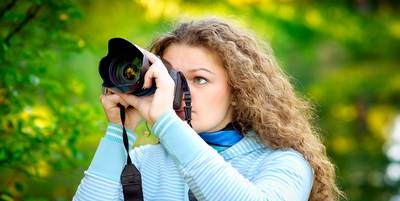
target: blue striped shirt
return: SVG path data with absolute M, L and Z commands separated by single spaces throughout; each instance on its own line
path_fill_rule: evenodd
M 311 190 L 314 178 L 312 169 L 308 163 L 301 154 L 291 149 L 272 149 L 258 141 L 254 133 L 250 132 L 240 141 L 228 149 L 219 153 L 208 145 L 184 122 L 172 110 L 163 114 L 152 127 L 153 131 L 160 139 L 160 144 L 154 145 L 146 145 L 134 148 L 130 152 L 131 159 L 141 173 L 144 200 L 166 200 L 173 201 L 188 200 L 188 193 L 189 187 L 198 200 L 228 200 L 232 201 L 257 200 L 280 201 L 300 201 L 307 200 Z M 126 154 L 122 141 L 122 127 L 115 124 L 110 124 L 104 137 L 101 141 L 90 166 L 81 182 L 73 199 L 77 201 L 91 200 L 123 200 L 122 189 L 119 182 L 121 172 L 126 162 Z M 128 131 L 129 143 L 133 144 L 136 138 L 134 133 Z

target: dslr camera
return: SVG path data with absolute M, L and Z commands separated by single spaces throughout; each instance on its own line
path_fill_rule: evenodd
M 147 89 L 143 89 L 144 80 L 144 76 L 151 64 L 147 57 L 134 45 L 125 39 L 119 38 L 113 38 L 108 41 L 108 53 L 100 60 L 99 67 L 99 73 L 103 81 L 102 85 L 104 88 L 108 88 L 115 92 L 132 94 L 136 96 L 149 96 L 154 94 L 157 87 L 153 79 L 152 87 Z M 183 98 L 186 105 L 185 109 L 186 111 L 188 106 L 190 109 L 190 92 L 185 78 L 182 73 L 175 70 L 172 67 L 166 60 L 161 59 L 175 83 L 175 87 L 173 107 L 175 110 L 181 108 L 182 98 Z

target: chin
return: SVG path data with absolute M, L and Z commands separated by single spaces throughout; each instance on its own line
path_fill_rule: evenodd
M 198 127 L 195 121 L 193 121 L 193 118 L 191 122 L 192 128 L 196 133 L 202 132 L 202 129 Z

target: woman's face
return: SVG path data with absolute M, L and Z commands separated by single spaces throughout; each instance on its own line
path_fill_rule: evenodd
M 164 52 L 163 58 L 170 62 L 175 69 L 182 72 L 186 78 L 189 85 L 192 98 L 192 125 L 194 130 L 198 133 L 216 131 L 225 127 L 228 123 L 232 121 L 231 90 L 228 84 L 228 78 L 226 73 L 219 58 L 207 49 L 200 47 L 184 45 L 185 44 L 171 44 Z M 183 108 L 184 104 L 183 103 L 181 109 L 177 110 L 178 116 L 182 119 L 184 119 L 184 113 Z

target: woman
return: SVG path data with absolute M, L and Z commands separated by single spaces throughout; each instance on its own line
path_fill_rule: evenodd
M 122 146 L 121 127 L 118 103 L 130 108 L 127 112 L 126 127 L 133 131 L 142 118 L 152 125 L 153 132 L 160 138 L 160 144 L 137 147 L 130 151 L 133 162 L 141 173 L 144 200 L 188 200 L 192 191 L 197 200 L 337 200 L 340 192 L 336 186 L 334 168 L 326 155 L 324 147 L 310 123 L 310 113 L 308 104 L 296 96 L 288 79 L 278 66 L 271 51 L 263 49 L 252 36 L 224 21 L 213 18 L 179 24 L 176 29 L 155 41 L 151 48 L 152 53 L 143 50 L 152 63 L 145 77 L 145 88 L 150 87 L 154 78 L 157 89 L 152 97 L 137 97 L 126 94 L 107 94 L 101 96 L 101 101 L 110 123 L 105 136 L 102 140 L 93 160 L 82 181 L 74 198 L 76 200 L 91 200 L 95 199 L 112 200 L 123 199 L 119 182 L 121 171 L 126 161 L 125 151 Z M 159 55 L 184 74 L 188 82 L 192 96 L 192 128 L 184 121 L 182 109 L 174 111 L 172 107 L 174 88 L 174 84 L 161 60 L 155 55 Z M 131 145 L 135 140 L 135 134 L 128 131 Z

